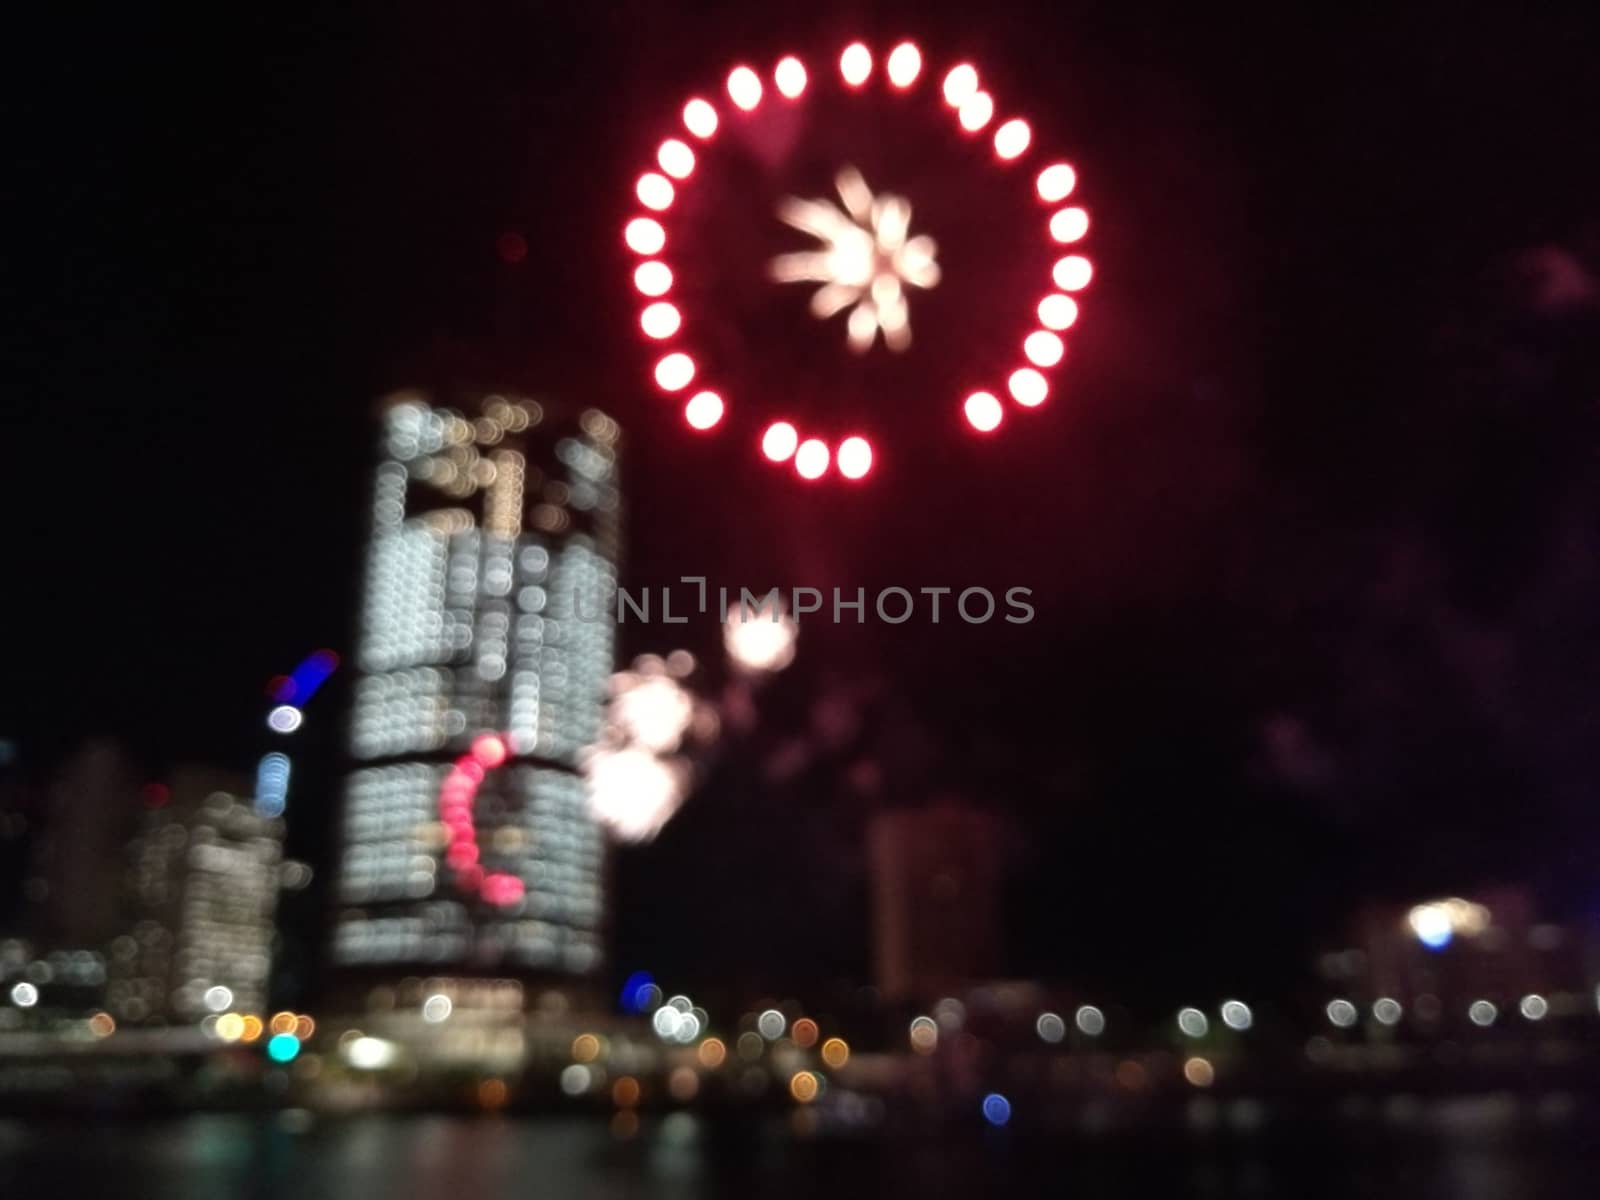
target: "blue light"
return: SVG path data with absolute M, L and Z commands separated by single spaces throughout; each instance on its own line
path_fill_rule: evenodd
M 1002 1095 L 998 1093 L 991 1093 L 986 1095 L 982 1103 L 982 1111 L 985 1118 L 990 1124 L 999 1127 L 1007 1124 L 1011 1116 L 1011 1106 L 1008 1100 Z
M 287 792 L 290 774 L 290 759 L 280 752 L 272 752 L 264 756 L 258 765 L 254 806 L 257 814 L 266 817 L 278 817 L 285 811 Z
M 319 650 L 312 654 L 295 668 L 290 677 L 293 688 L 292 698 L 297 705 L 303 707 L 337 667 L 338 659 L 330 650 Z
M 266 1053 L 271 1060 L 278 1063 L 287 1063 L 295 1059 L 300 1052 L 300 1042 L 294 1034 L 280 1033 L 270 1038 L 266 1046 Z
M 642 1013 L 648 1005 L 647 990 L 654 986 L 655 981 L 650 973 L 645 971 L 636 971 L 629 975 L 622 987 L 620 997 L 621 1005 L 626 1012 Z
M 1435 929 L 1431 928 L 1423 930 L 1418 936 L 1423 945 L 1432 950 L 1441 950 L 1450 944 L 1453 938 L 1453 931 L 1447 926 Z

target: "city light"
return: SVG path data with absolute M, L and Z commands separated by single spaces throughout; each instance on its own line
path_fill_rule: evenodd
M 449 996 L 440 993 L 436 993 L 428 997 L 423 1003 L 421 1010 L 422 1019 L 428 1024 L 438 1024 L 448 1020 L 453 1010 L 453 1003 Z
M 671 289 L 673 277 L 670 268 L 664 263 L 658 260 L 650 260 L 640 264 L 634 271 L 635 288 L 643 295 L 650 297 L 658 297 L 666 294 Z
M 10 998 L 13 1004 L 20 1008 L 30 1008 L 37 1004 L 39 997 L 38 988 L 33 984 L 25 981 L 14 984 L 10 990 Z
M 670 392 L 682 390 L 691 382 L 695 374 L 695 363 L 687 354 L 680 352 L 673 352 L 660 359 L 655 367 L 654 376 L 656 383 L 662 390 Z
M 993 115 L 994 109 L 993 99 L 986 91 L 976 91 L 961 106 L 958 113 L 958 121 L 962 128 L 969 132 L 977 132 L 987 125 Z
M 1326 1016 L 1330 1023 L 1339 1028 L 1349 1028 L 1355 1025 L 1358 1018 L 1358 1011 L 1350 1001 L 1340 998 L 1336 998 L 1328 1003 L 1325 1007 Z
M 651 171 L 640 176 L 635 187 L 636 196 L 642 205 L 654 211 L 663 211 L 669 208 L 675 198 L 675 190 L 672 183 L 664 176 Z
M 1548 1001 L 1541 995 L 1535 993 L 1523 996 L 1519 1003 L 1519 1011 L 1522 1017 L 1531 1022 L 1536 1022 L 1542 1020 L 1548 1015 L 1550 1008 Z
M 274 1063 L 285 1064 L 297 1058 L 301 1049 L 301 1044 L 298 1038 L 288 1033 L 279 1033 L 272 1036 L 266 1044 L 266 1054 Z
M 687 782 L 683 768 L 643 748 L 629 747 L 615 750 L 599 749 L 585 755 L 583 769 L 587 787 L 588 812 L 615 837 L 628 843 L 651 840 L 683 803 Z
M 817 438 L 810 438 L 801 442 L 796 450 L 794 460 L 796 472 L 803 478 L 813 480 L 820 478 L 828 469 L 831 456 L 826 443 Z
M 1391 1027 L 1399 1023 L 1403 1015 L 1403 1007 L 1398 1001 L 1388 997 L 1382 997 L 1373 1002 L 1372 1008 L 1373 1017 L 1380 1025 Z
M 798 629 L 792 618 L 774 608 L 770 614 L 742 607 L 731 609 L 724 630 L 724 643 L 727 654 L 735 666 L 747 671 L 766 673 L 781 671 L 792 662 L 795 654 Z
M 1029 334 L 1024 342 L 1024 351 L 1029 360 L 1039 367 L 1052 367 L 1060 362 L 1064 353 L 1064 347 L 1062 341 L 1056 334 L 1041 330 Z
M 275 707 L 268 712 L 267 721 L 268 727 L 277 733 L 286 734 L 294 732 L 300 728 L 303 722 L 303 715 L 301 710 L 291 705 L 284 704 Z
M 661 170 L 674 179 L 683 180 L 691 174 L 695 165 L 695 157 L 691 148 L 681 140 L 674 138 L 664 141 L 658 149 L 657 160 Z
M 624 230 L 625 242 L 630 249 L 642 255 L 654 255 L 659 253 L 666 245 L 665 231 L 659 222 L 651 218 L 639 217 L 629 221 Z
M 291 765 L 288 756 L 278 752 L 272 752 L 262 757 L 257 768 L 254 806 L 257 814 L 268 818 L 281 816 L 285 810 Z
M 1242 1001 L 1234 1000 L 1228 1000 L 1223 1003 L 1220 1009 L 1220 1015 L 1225 1026 L 1236 1031 L 1244 1031 L 1250 1029 L 1253 1024 L 1253 1013 L 1249 1006 Z
M 1051 1012 L 1046 1012 L 1039 1015 L 1035 1023 L 1035 1029 L 1038 1037 L 1043 1041 L 1049 1044 L 1058 1044 L 1064 1039 L 1066 1030 L 1065 1023 L 1058 1014 Z
M 1008 1123 L 1012 1114 L 1011 1104 L 1006 1097 L 999 1093 L 989 1093 L 983 1099 L 981 1109 L 984 1119 L 992 1126 L 1001 1127 Z
M 1071 297 L 1058 293 L 1052 293 L 1041 300 L 1037 312 L 1040 322 L 1045 328 L 1055 331 L 1061 331 L 1071 327 L 1075 323 L 1077 315 L 1077 304 Z
M 1098 1037 L 1103 1033 L 1106 1027 L 1106 1019 L 1103 1013 L 1099 1008 L 1092 1005 L 1085 1005 L 1078 1008 L 1075 1014 L 1075 1023 L 1080 1032 L 1091 1037 Z
M 825 1040 L 820 1050 L 821 1057 L 828 1066 L 836 1070 L 846 1065 L 850 1056 L 850 1049 L 848 1045 L 843 1039 L 835 1037 Z
M 371 1036 L 360 1036 L 351 1040 L 344 1048 L 344 1055 L 348 1063 L 356 1069 L 373 1071 L 385 1069 L 397 1061 L 399 1048 L 394 1042 Z
M 1092 266 L 1086 258 L 1078 255 L 1071 255 L 1058 260 L 1052 270 L 1052 278 L 1057 287 L 1069 292 L 1081 290 L 1088 285 L 1092 276 Z
M 1469 1020 L 1475 1025 L 1481 1028 L 1486 1028 L 1494 1024 L 1498 1017 L 1498 1009 L 1496 1005 L 1487 1000 L 1480 999 L 1473 1002 L 1468 1009 Z
M 1209 1020 L 1203 1012 L 1193 1007 L 1184 1007 L 1177 1015 L 1176 1022 L 1180 1031 L 1187 1037 L 1197 1039 L 1205 1036 L 1209 1031 Z
M 769 1041 L 775 1041 L 782 1037 L 787 1027 L 787 1020 L 783 1013 L 776 1009 L 766 1009 L 757 1018 L 757 1029 L 761 1036 Z
M 678 332 L 681 326 L 681 316 L 677 307 L 669 302 L 659 301 L 645 307 L 641 314 L 640 321 L 641 330 L 648 337 L 658 340 L 669 338 Z

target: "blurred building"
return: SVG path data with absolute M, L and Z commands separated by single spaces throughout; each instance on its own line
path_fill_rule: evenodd
M 1407 906 L 1375 905 L 1366 907 L 1355 917 L 1348 948 L 1323 955 L 1318 969 L 1333 991 L 1367 1009 L 1382 1000 L 1392 1001 L 1404 1013 L 1444 1027 L 1480 1024 L 1492 1013 L 1548 1013 L 1589 1012 L 1600 958 L 1593 928 L 1540 921 L 1531 895 L 1523 889 L 1503 888 L 1468 897 L 1442 897 Z
M 605 844 L 587 809 L 576 755 L 597 736 L 614 650 L 613 604 L 619 536 L 616 422 L 594 410 L 565 414 L 525 399 L 491 396 L 458 411 L 413 394 L 395 398 L 385 412 L 357 649 L 349 751 L 355 761 L 345 781 L 332 962 L 351 980 L 370 970 L 377 987 L 411 974 L 533 972 L 568 978 L 592 974 L 601 964 Z M 486 735 L 500 736 L 510 755 L 480 774 L 473 800 L 473 838 L 482 871 L 518 881 L 517 895 L 485 898 L 444 860 L 452 829 L 441 822 L 440 793 L 453 761 Z
M 88 742 L 71 755 L 49 783 L 30 845 L 24 891 L 27 902 L 26 925 L 38 943 L 51 947 L 101 947 L 122 928 L 121 885 L 123 852 L 140 813 L 138 775 L 135 765 L 119 745 L 107 739 Z
M 951 799 L 927 808 L 886 809 L 874 815 L 867 830 L 872 885 L 875 983 L 887 1000 L 896 1001 L 945 995 L 969 983 L 992 978 L 999 961 L 1001 940 L 1000 831 L 995 817 L 962 801 Z
M 109 1011 L 121 1023 L 188 1023 L 217 1012 L 263 1013 L 267 1006 L 283 836 L 283 822 L 257 813 L 245 778 L 194 766 L 175 771 L 159 802 L 146 809 L 141 827 L 129 845 L 125 880 L 125 931 L 111 943 L 107 998 Z

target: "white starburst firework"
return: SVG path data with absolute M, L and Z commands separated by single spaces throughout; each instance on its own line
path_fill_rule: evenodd
M 912 205 L 903 197 L 886 193 L 875 197 L 857 168 L 845 166 L 835 179 L 843 210 L 827 199 L 803 200 L 789 196 L 779 205 L 778 216 L 787 224 L 818 239 L 823 249 L 778 255 L 771 263 L 771 275 L 780 282 L 821 282 L 811 301 L 812 312 L 823 320 L 848 307 L 847 342 L 856 353 L 868 351 L 880 329 L 886 346 L 893 351 L 903 351 L 912 341 L 905 285 L 929 290 L 939 282 L 940 270 L 935 260 L 936 242 L 926 235 L 908 237 Z

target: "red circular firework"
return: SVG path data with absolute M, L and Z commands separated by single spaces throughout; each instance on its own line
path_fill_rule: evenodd
M 1080 316 L 1077 295 L 1088 286 L 1094 268 L 1076 248 L 1089 231 L 1089 214 L 1073 202 L 1078 177 L 1072 165 L 1044 152 L 1028 120 L 1003 111 L 975 66 L 961 61 L 935 71 L 915 44 L 903 40 L 881 57 L 864 42 L 852 42 L 831 62 L 782 56 L 763 74 L 747 63 L 732 66 L 720 87 L 689 98 L 633 185 L 635 206 L 623 220 L 623 233 L 652 383 L 681 406 L 689 429 L 705 433 L 748 421 L 761 457 L 806 479 L 863 480 L 886 450 L 884 425 L 871 430 L 858 384 L 838 386 L 850 398 L 819 418 L 785 402 L 794 373 L 775 368 L 759 383 L 739 354 L 716 353 L 716 334 L 740 320 L 735 310 L 754 276 L 791 294 L 793 283 L 815 285 L 807 307 L 822 322 L 842 316 L 848 346 L 862 361 L 880 342 L 890 354 L 910 347 L 913 308 L 925 304 L 959 257 L 946 268 L 941 245 L 917 227 L 911 202 L 899 194 L 872 191 L 863 172 L 841 155 L 830 175 L 838 199 L 784 196 L 775 208 L 782 226 L 815 239 L 810 248 L 751 256 L 732 227 L 755 189 L 729 186 L 728 177 L 707 179 L 720 158 L 739 154 L 754 163 L 755 178 L 769 179 L 825 126 L 851 126 L 853 109 L 878 102 L 884 122 L 909 123 L 918 103 L 939 122 L 946 159 L 953 154 L 963 177 L 944 184 L 946 218 L 1000 177 L 1007 206 L 1021 201 L 1030 213 L 1024 307 L 1002 316 L 1008 330 L 969 336 L 957 369 L 946 368 L 944 403 L 974 434 L 990 434 L 1002 425 L 1007 399 L 1023 411 L 1043 406 L 1068 349 L 1065 336 Z M 982 225 L 962 267 L 989 256 L 989 235 L 999 224 L 1016 225 L 1014 206 L 1003 220 Z M 740 342 L 745 358 L 765 362 L 772 348 L 770 323 Z M 987 166 L 971 179 L 970 148 L 981 143 Z M 732 258 L 738 265 L 711 283 L 694 281 Z M 900 158 L 900 175 L 916 176 L 921 162 Z M 948 353 L 958 341 L 935 328 L 935 340 Z M 892 125 L 879 144 L 899 142 L 899 125 Z M 879 372 L 870 387 L 897 392 Z M 827 105 L 826 117 L 805 110 Z

